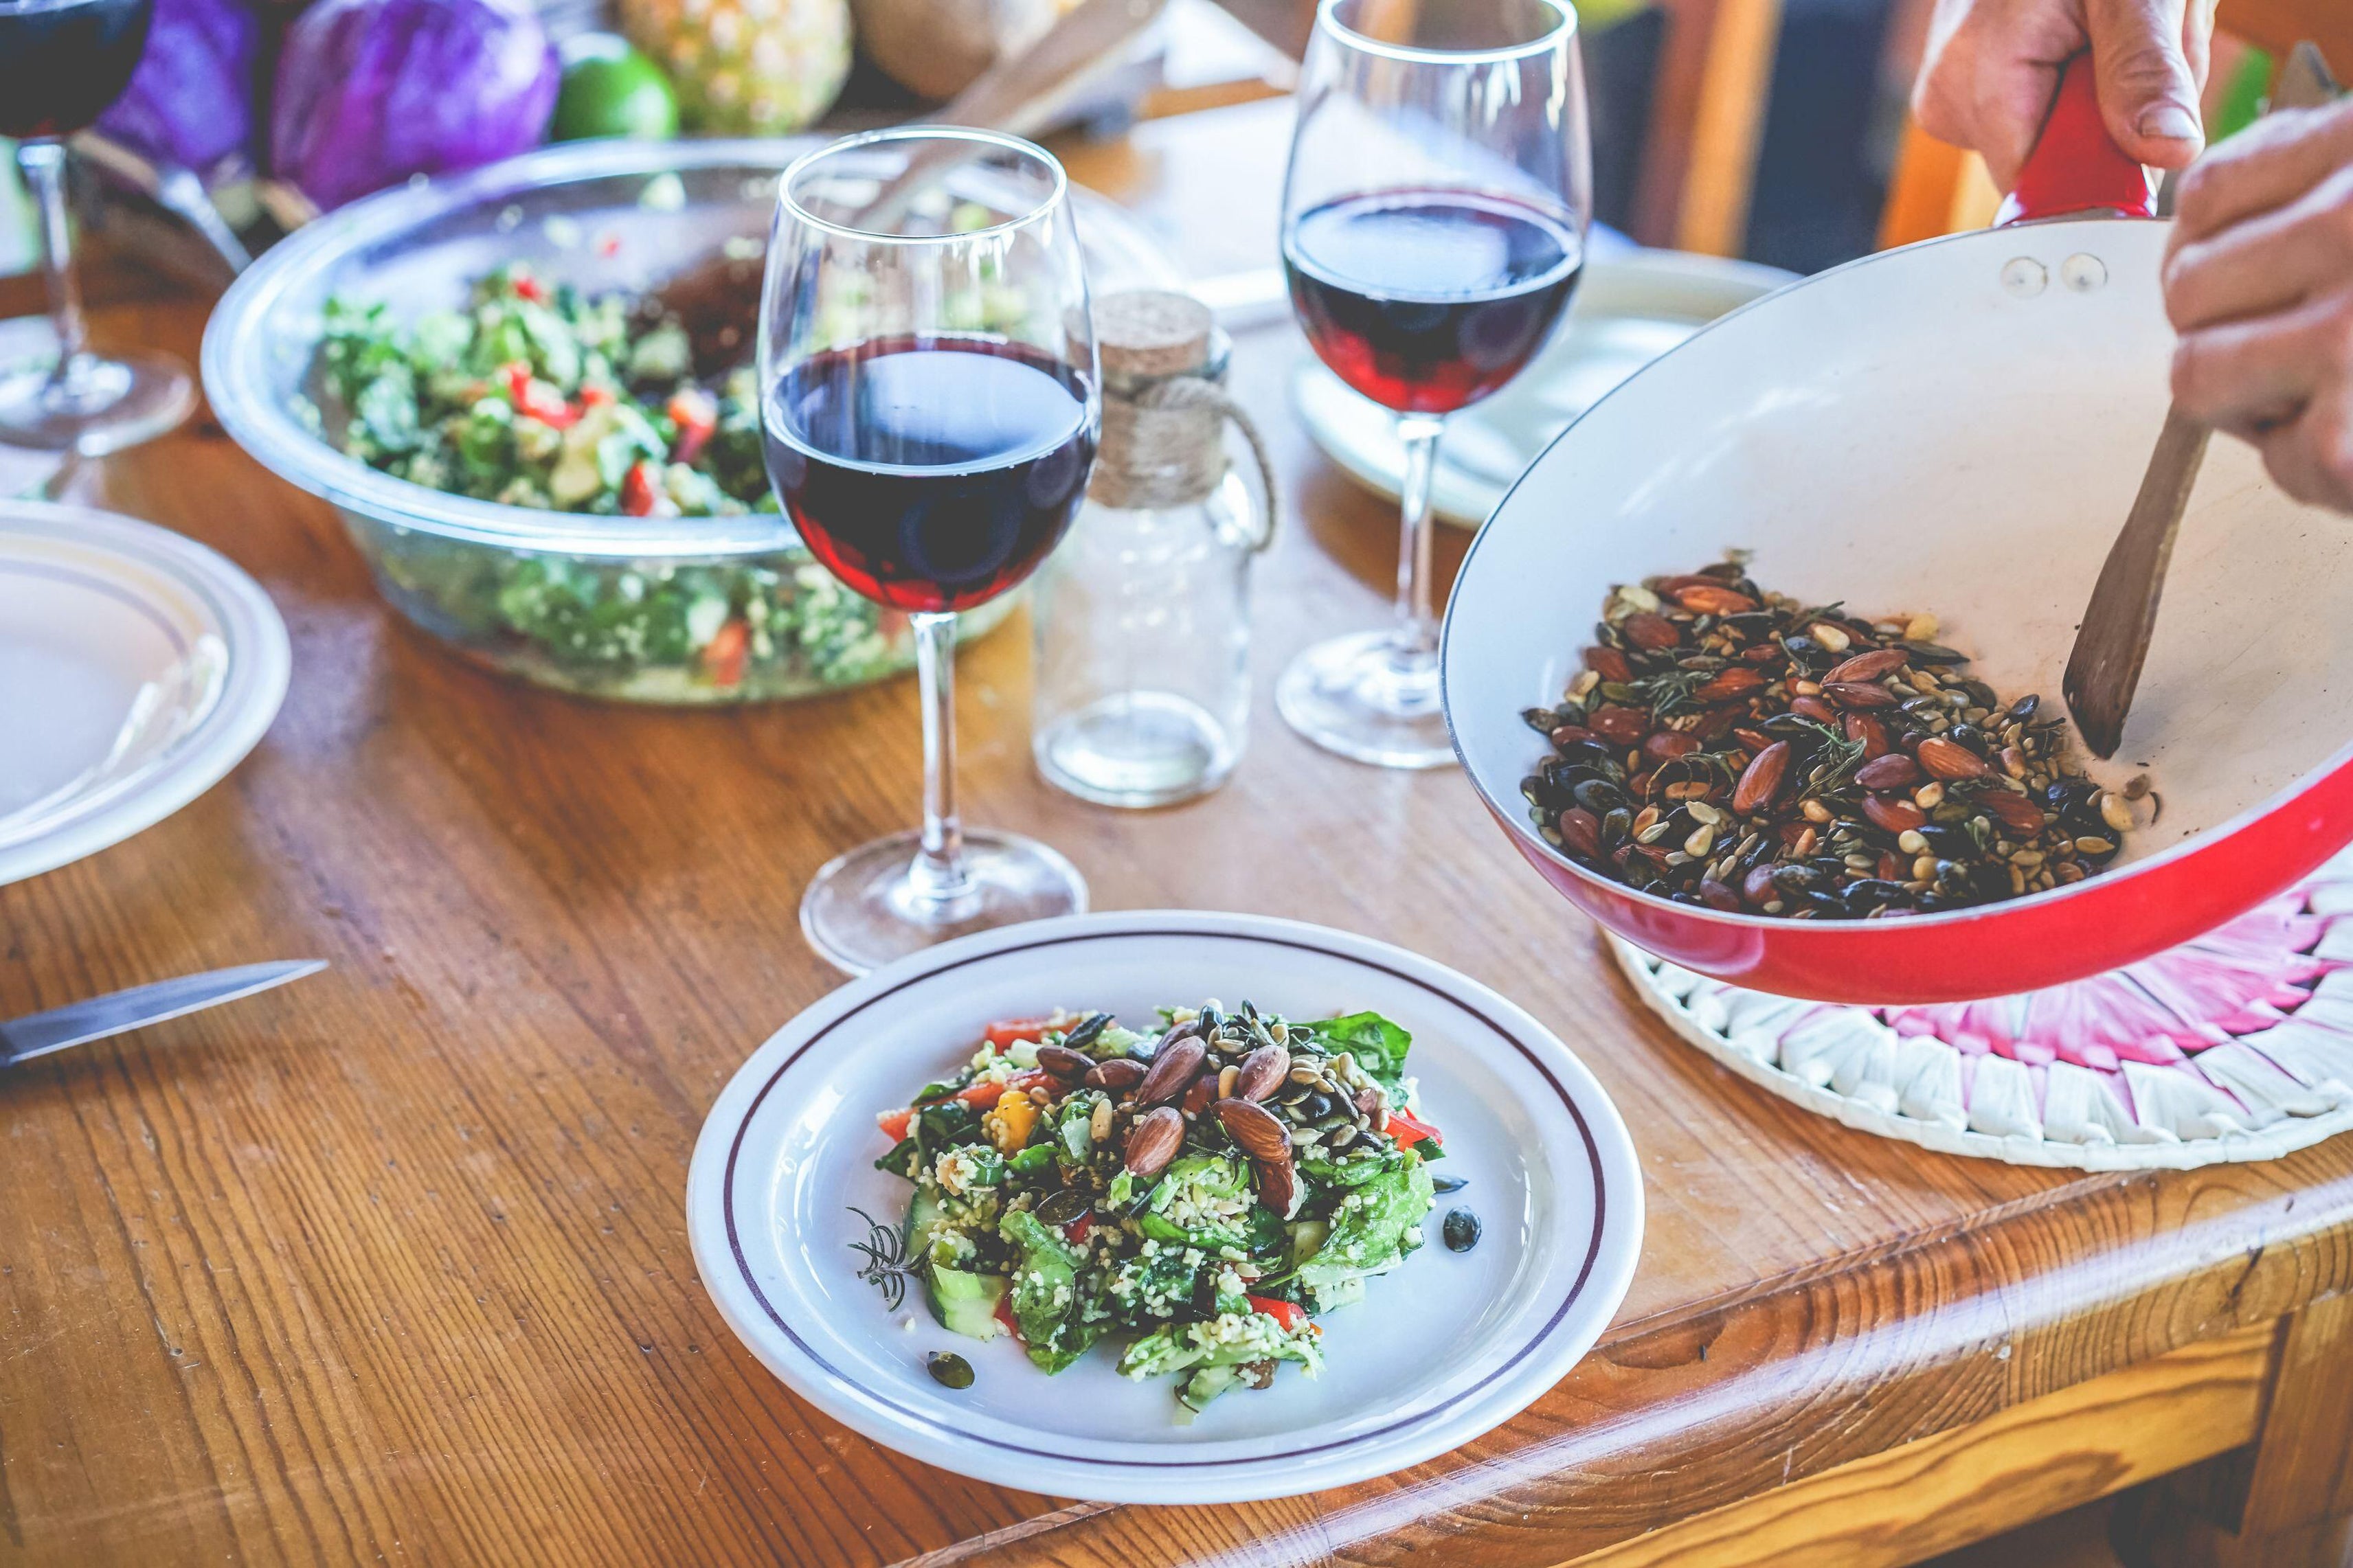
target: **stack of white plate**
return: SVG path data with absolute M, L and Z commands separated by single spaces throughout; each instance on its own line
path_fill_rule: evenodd
M 122 840 L 176 811 L 220 779 L 256 745 L 281 703 L 290 669 L 286 629 L 259 584 L 216 552 L 166 531 L 112 513 L 35 501 L 0 500 L 0 884 L 50 870 Z

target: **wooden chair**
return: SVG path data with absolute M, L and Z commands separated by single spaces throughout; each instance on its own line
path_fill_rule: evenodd
M 1656 0 L 1669 16 L 1666 39 L 1656 84 L 1634 226 L 1636 238 L 1651 244 L 1722 256 L 1742 255 L 1782 17 L 1782 0 Z
M 1930 138 L 1908 120 L 1878 237 L 1884 247 L 1988 224 L 1991 220 L 2000 195 L 1978 155 Z M 2268 53 L 2276 68 L 2297 41 L 2316 43 L 2339 79 L 2353 79 L 2353 4 L 2346 0 L 2222 0 L 2216 20 L 2219 30 Z

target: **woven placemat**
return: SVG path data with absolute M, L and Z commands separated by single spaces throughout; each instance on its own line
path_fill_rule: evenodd
M 1755 1084 L 1852 1128 L 1948 1152 L 2031 1165 L 2115 1170 L 2176 1168 L 2277 1157 L 2353 1127 L 2353 853 L 2336 858 L 2307 882 L 2195 941 L 2116 972 L 2023 995 L 1936 1006 L 1864 1007 L 1799 1001 L 1744 989 L 1687 971 L 1611 938 L 1617 958 L 1646 1003 L 1683 1037 Z

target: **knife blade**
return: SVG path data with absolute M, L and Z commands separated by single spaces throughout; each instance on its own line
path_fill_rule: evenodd
M 144 1026 L 250 995 L 327 968 L 324 960 L 261 963 L 174 978 L 132 988 L 0 1023 L 0 1068 L 14 1066 L 36 1057 Z

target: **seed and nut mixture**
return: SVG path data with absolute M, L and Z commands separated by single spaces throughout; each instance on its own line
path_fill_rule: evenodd
M 1233 1386 L 1269 1387 L 1279 1361 L 1321 1366 L 1317 1315 L 1362 1298 L 1366 1279 L 1395 1268 L 1423 1244 L 1422 1224 L 1436 1201 L 1430 1163 L 1443 1157 L 1442 1137 L 1416 1115 L 1417 1088 L 1403 1071 L 1411 1035 L 1374 1012 L 1295 1024 L 1245 1004 L 1230 1014 L 1215 1001 L 1164 1010 L 1161 1028 L 1137 1034 L 1099 1012 L 992 1026 L 967 1065 L 877 1121 L 895 1144 L 876 1164 L 915 1184 L 904 1226 L 870 1225 L 860 1275 L 881 1289 L 892 1310 L 915 1281 L 942 1326 L 983 1340 L 1011 1331 L 1045 1372 L 1061 1372 L 1106 1334 L 1132 1334 L 1118 1370 L 1134 1379 L 1176 1375 L 1181 1422 Z
M 2134 823 L 2137 792 L 2106 793 L 2069 764 L 2064 718 L 2031 694 L 2009 701 L 1967 673 L 1968 658 L 1936 642 L 1937 620 L 1924 614 L 1874 621 L 1759 589 L 1738 557 L 1699 571 L 1614 588 L 1579 673 L 1558 705 L 1524 712 L 1555 751 L 1521 785 L 1535 826 L 1546 842 L 1603 875 L 1678 902 L 1799 919 L 1881 918 L 1964 908 L 2077 882 L 2111 862 Z

